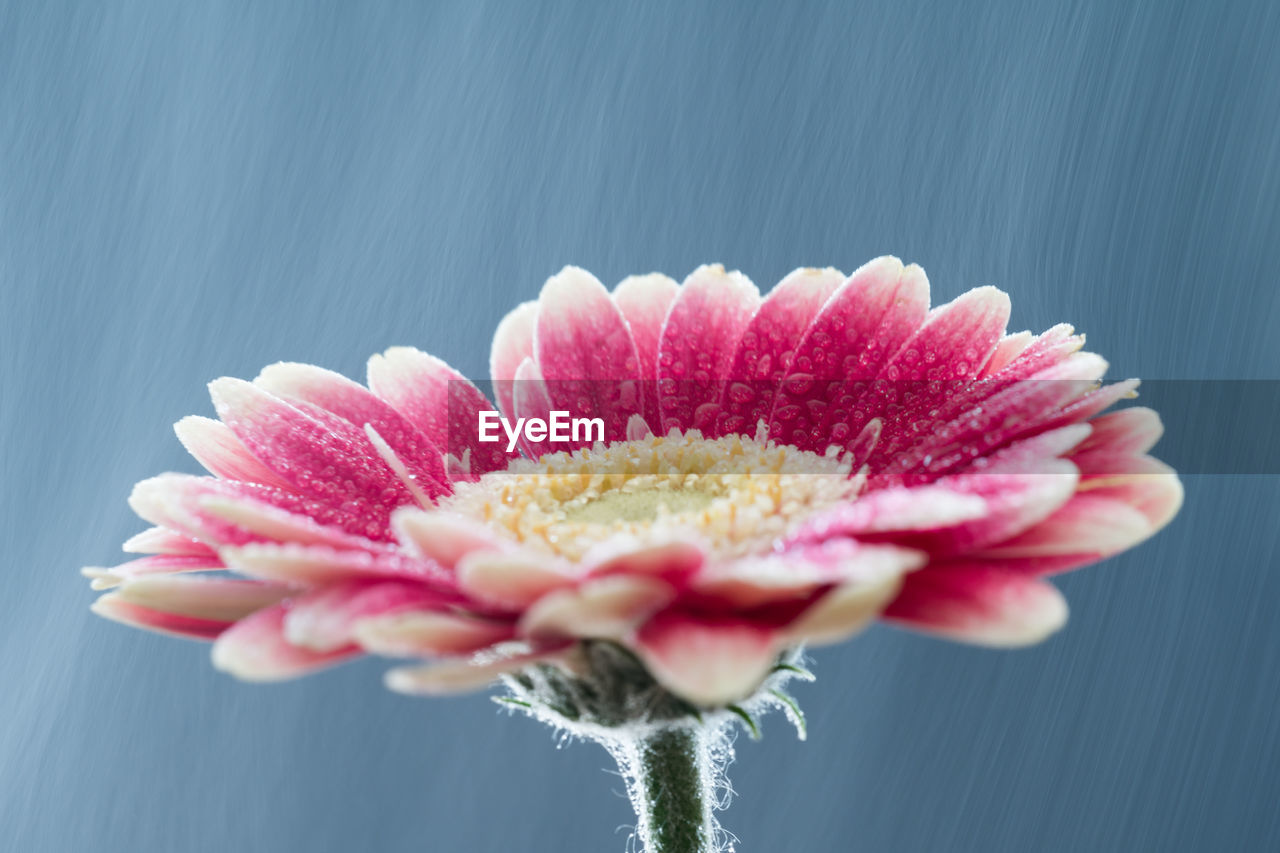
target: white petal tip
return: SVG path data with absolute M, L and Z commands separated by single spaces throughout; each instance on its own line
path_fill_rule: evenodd
M 86 567 L 81 569 L 81 575 L 86 578 L 91 579 L 91 589 L 97 591 L 112 589 L 120 585 L 124 579 L 109 569 L 97 567 Z

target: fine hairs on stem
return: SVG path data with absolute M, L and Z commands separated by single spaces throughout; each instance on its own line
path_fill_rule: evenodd
M 761 737 L 757 718 L 771 710 L 782 710 L 804 739 L 804 718 L 795 699 L 783 689 L 791 680 L 808 681 L 814 678 L 801 664 L 801 650 L 786 652 L 754 695 L 749 700 L 722 708 L 698 708 L 664 690 L 631 653 L 614 643 L 598 641 L 583 643 L 570 658 L 503 676 L 509 695 L 495 701 L 554 727 L 562 736 L 598 742 L 614 756 L 638 821 L 629 847 L 639 853 L 732 853 L 736 839 L 719 825 L 714 813 L 727 807 L 732 790 L 725 772 L 734 755 L 732 736 L 739 726 L 755 739 Z
M 614 758 L 625 781 L 627 792 L 637 818 L 632 844 L 641 853 L 731 853 L 735 838 L 720 827 L 714 813 L 727 807 L 731 791 L 725 771 L 734 756 L 727 723 L 708 725 L 663 726 L 623 733 L 603 744 Z

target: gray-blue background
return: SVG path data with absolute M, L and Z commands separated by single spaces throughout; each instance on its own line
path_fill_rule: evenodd
M 1099 3 L 611 4 L 0 3 L 0 537 L 5 585 L 0 618 L 0 848 L 17 851 L 621 851 L 631 814 L 602 751 L 588 744 L 558 750 L 545 730 L 504 716 L 484 697 L 422 702 L 385 693 L 376 661 L 277 687 L 245 686 L 211 671 L 206 648 L 134 632 L 92 617 L 79 565 L 115 561 L 119 542 L 141 527 L 123 503 L 132 482 L 164 469 L 195 470 L 168 429 L 184 413 L 211 413 L 203 384 L 281 359 L 311 361 L 360 377 L 366 356 L 393 344 L 416 344 L 482 376 L 494 323 L 566 262 L 587 266 L 607 282 L 654 268 L 677 275 L 718 259 L 768 286 L 796 265 L 854 266 L 884 252 L 923 264 L 941 302 L 976 284 L 997 284 L 1012 293 L 1016 328 L 1073 320 L 1121 377 L 1279 378 L 1280 6 L 1271 2 Z M 1194 476 L 1181 517 L 1148 546 L 1061 582 L 1074 609 L 1068 629 L 1039 648 L 1013 653 L 967 649 L 884 629 L 816 655 L 820 682 L 800 691 L 811 718 L 811 740 L 797 744 L 781 719 L 770 720 L 763 743 L 740 742 L 733 777 L 739 796 L 724 820 L 748 851 L 1264 850 L 1279 846 L 1277 478 Z M 1207 442 L 1230 411 L 1198 410 L 1166 450 Z

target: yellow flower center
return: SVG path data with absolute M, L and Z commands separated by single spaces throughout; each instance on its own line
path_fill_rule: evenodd
M 564 513 L 564 521 L 598 524 L 611 524 L 618 521 L 629 522 L 655 521 L 661 515 L 680 515 L 705 508 L 715 499 L 707 491 L 663 488 L 659 487 L 609 490 L 583 503 L 567 508 Z
M 704 542 L 715 556 L 731 557 L 768 551 L 775 542 L 817 511 L 856 498 L 864 483 L 864 474 L 853 475 L 850 459 L 833 448 L 822 455 L 767 441 L 761 431 L 755 439 L 737 435 L 705 440 L 698 430 L 681 433 L 674 430 L 668 434 L 546 455 L 537 460 L 518 460 L 505 471 L 488 473 L 475 482 L 458 484 L 455 494 L 441 503 L 442 508 L 484 521 L 519 542 L 575 561 L 593 546 L 622 535 L 656 543 L 692 536 Z

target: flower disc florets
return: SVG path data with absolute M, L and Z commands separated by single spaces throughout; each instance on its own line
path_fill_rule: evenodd
M 767 552 L 815 512 L 855 500 L 865 478 L 852 475 L 850 458 L 834 447 L 822 455 L 770 442 L 762 423 L 754 438 L 736 435 L 707 440 L 699 430 L 680 431 L 546 455 L 537 460 L 517 460 L 504 471 L 488 473 L 473 483 L 460 483 L 454 495 L 441 502 L 441 508 L 481 521 L 521 544 L 570 560 L 581 560 L 592 548 L 620 537 L 659 542 L 692 535 L 705 543 L 710 556 L 725 559 Z

